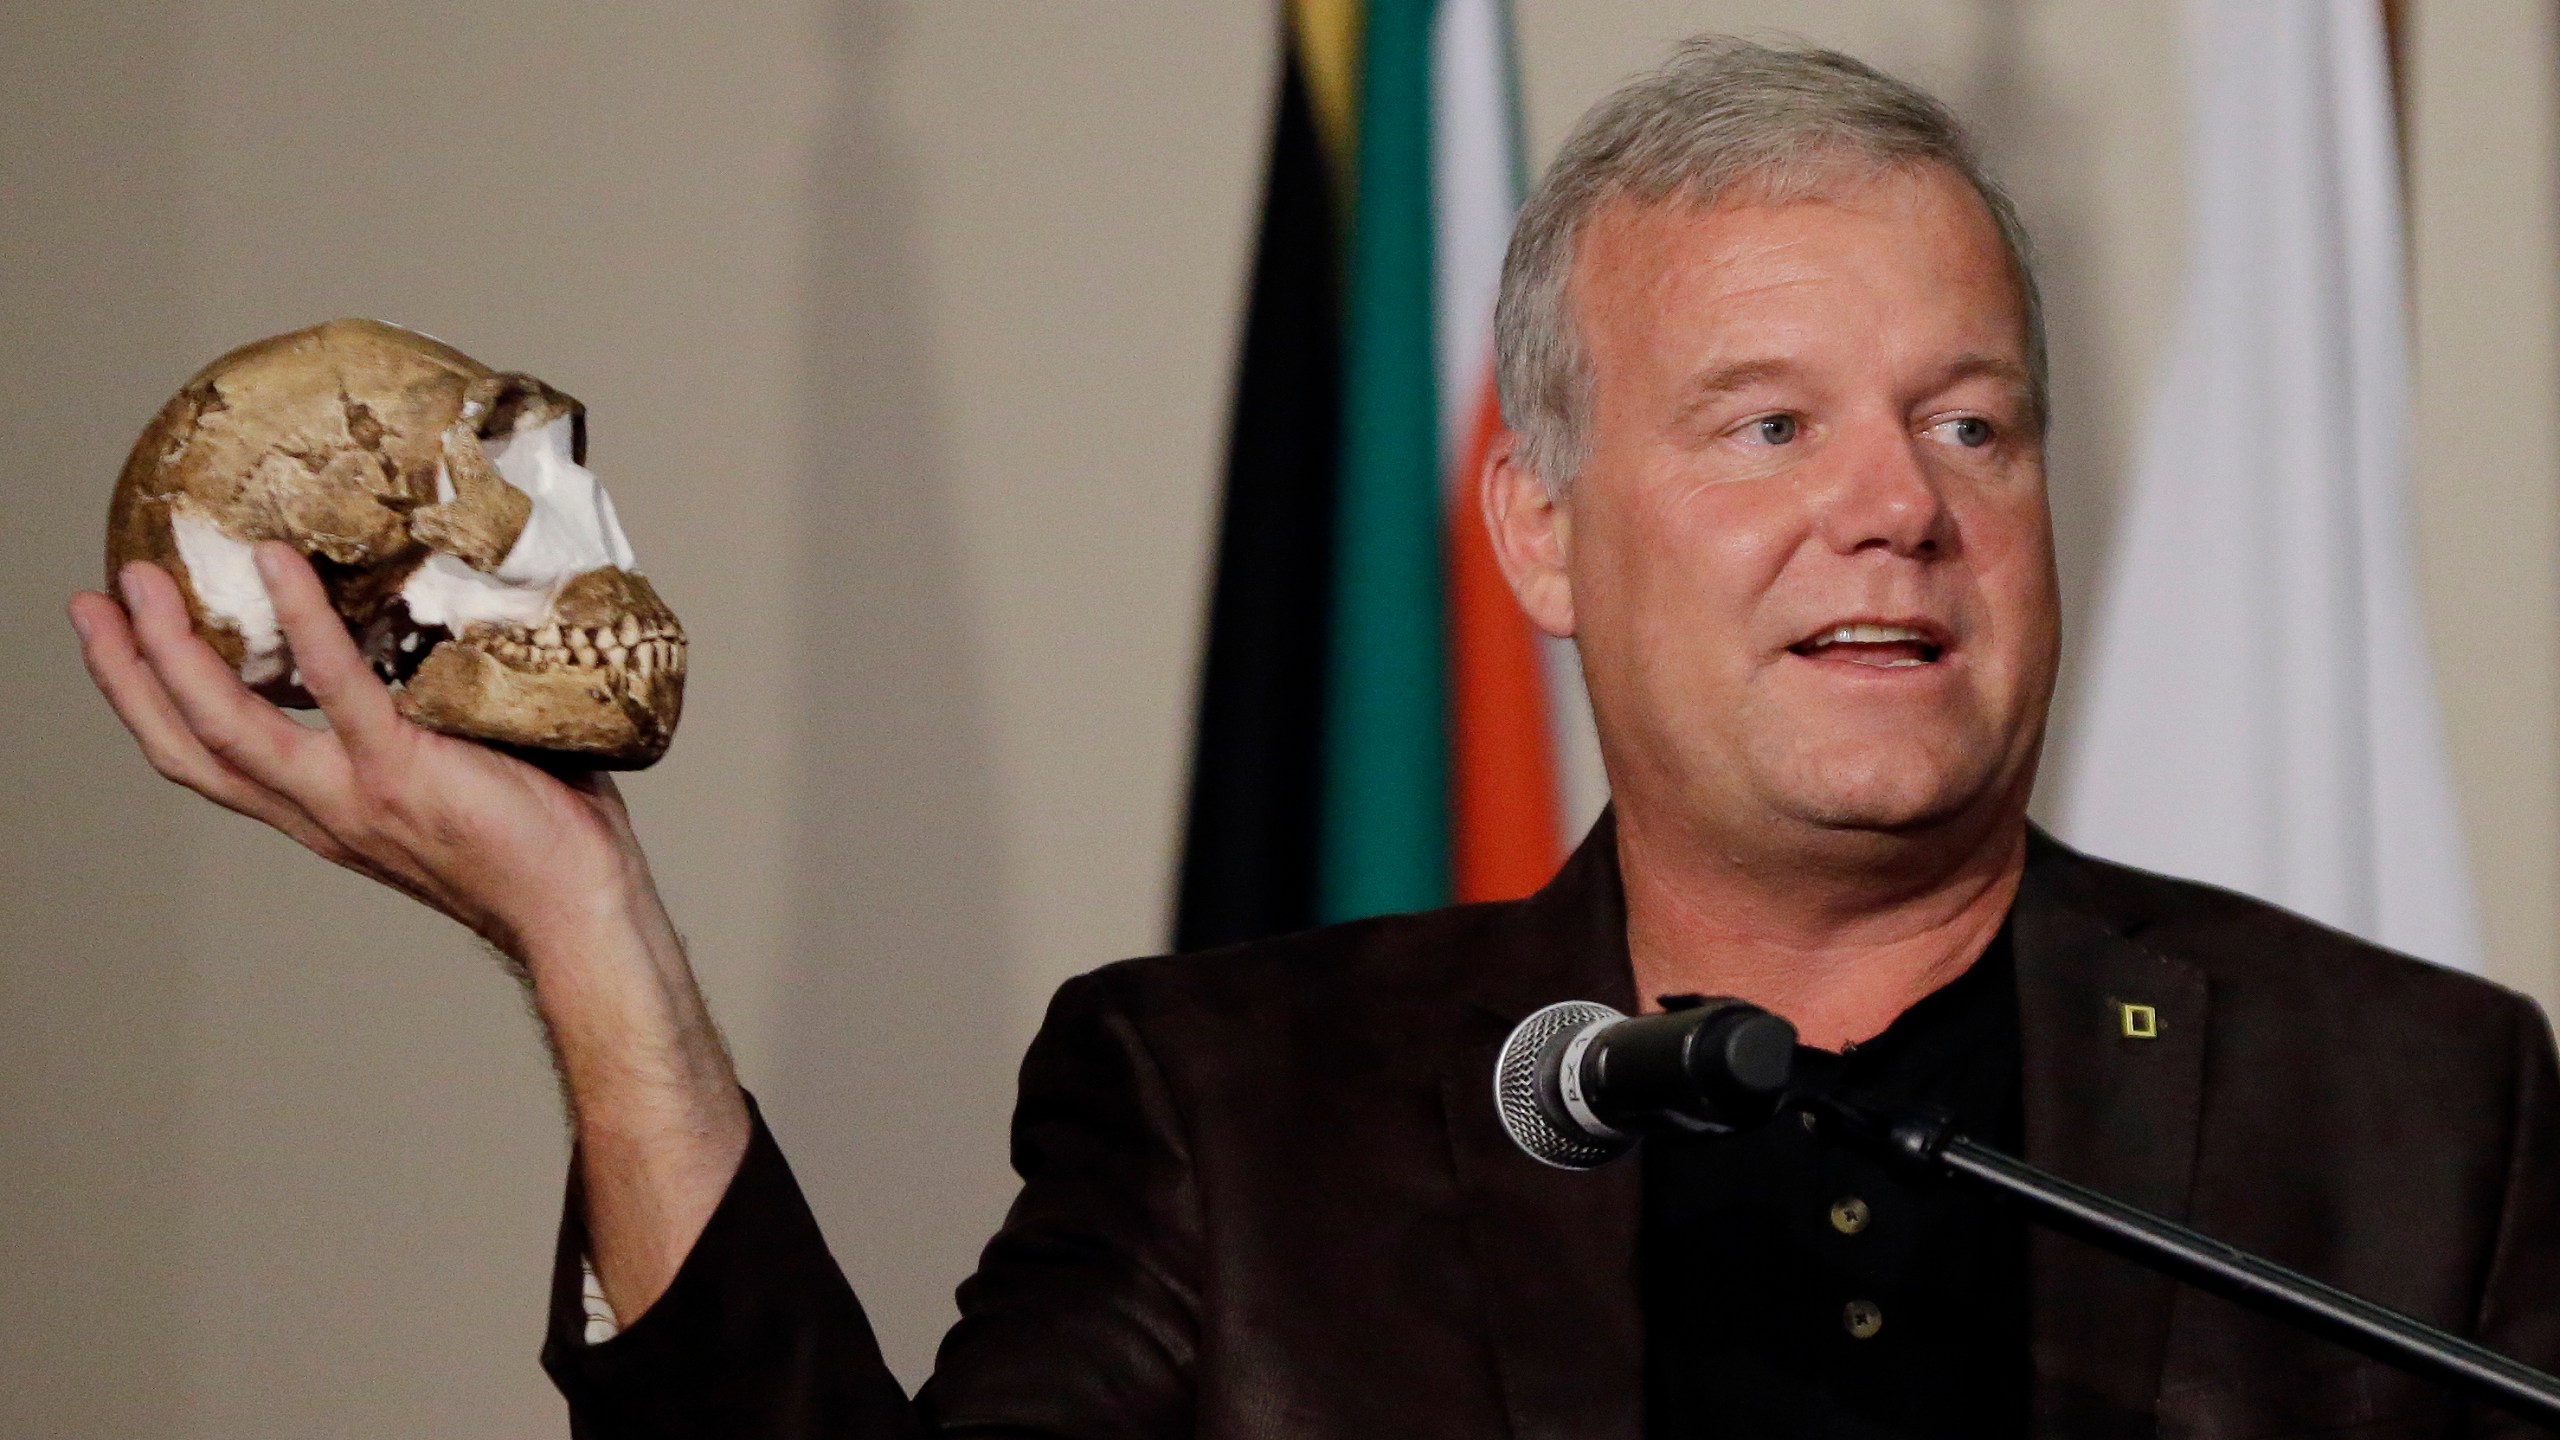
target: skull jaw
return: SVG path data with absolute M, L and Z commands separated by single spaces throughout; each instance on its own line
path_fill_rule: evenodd
M 643 576 L 617 567 L 579 574 L 563 587 L 541 627 L 475 625 L 435 646 L 405 683 L 398 702 L 405 717 L 441 733 L 605 769 L 643 769 L 664 756 L 680 717 L 687 662 L 683 630 Z
M 597 668 L 523 671 L 468 642 L 456 640 L 438 646 L 396 698 L 401 714 L 427 729 L 523 753 L 529 758 L 609 770 L 639 770 L 665 755 L 681 710 L 681 675 L 640 678 L 609 674 Z

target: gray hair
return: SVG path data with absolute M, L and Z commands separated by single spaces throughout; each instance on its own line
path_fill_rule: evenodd
M 1707 206 L 1748 185 L 1756 197 L 1781 202 L 1820 193 L 1847 169 L 1874 172 L 1936 164 L 1955 172 L 1980 196 L 1996 225 L 2022 300 L 2032 401 L 2040 421 L 2046 409 L 2047 371 L 2043 317 L 2025 230 L 2010 199 L 1983 168 L 1966 133 L 1947 107 L 1928 94 L 1840 52 L 1810 48 L 1774 48 L 1722 35 L 1684 41 L 1666 63 L 1621 85 L 1582 117 L 1519 214 L 1505 258 L 1495 319 L 1498 385 L 1503 418 L 1518 436 L 1522 460 L 1553 494 L 1561 494 L 1585 462 L 1591 363 L 1571 307 L 1570 278 L 1581 233 L 1596 214 L 1617 199 L 1657 204 L 1676 197 Z

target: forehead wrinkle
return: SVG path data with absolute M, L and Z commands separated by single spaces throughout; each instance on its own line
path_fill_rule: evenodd
M 1738 243 L 1728 239 L 1703 255 L 1689 249 L 1676 231 L 1658 230 L 1649 235 L 1624 237 L 1626 263 L 1607 267 L 1615 284 L 1603 281 L 1585 313 L 1595 360 L 1611 350 L 1628 356 L 1650 353 L 1666 364 L 1686 407 L 1743 387 L 1806 373 L 1802 358 L 1784 353 L 1801 343 L 1801 326 L 1783 300 L 1789 293 L 1822 288 L 1833 279 L 1818 265 L 1791 265 L 1785 253 L 1807 247 L 1804 236 L 1752 236 Z M 1678 311 L 1720 316 L 1704 355 L 1693 348 L 1698 335 L 1687 327 L 1664 320 Z
M 1743 210 L 1779 211 L 1817 206 L 1864 215 L 1863 207 L 1810 197 L 1777 205 L 1727 206 L 1712 210 L 1691 209 L 1686 218 L 1665 206 L 1627 225 L 1620 242 L 1624 264 L 1605 268 L 1638 273 L 1601 288 L 1640 305 L 1638 334 L 1663 332 L 1662 318 L 1682 310 L 1725 316 L 1725 324 L 1747 324 L 1762 344 L 1774 334 L 1792 334 L 1801 328 L 1789 298 L 1797 293 L 1845 293 L 1867 309 L 1891 308 L 1902 299 L 1861 270 L 1843 270 L 1827 251 L 1834 237 L 1789 230 L 1728 233 L 1701 247 L 1681 221 L 1710 223 Z

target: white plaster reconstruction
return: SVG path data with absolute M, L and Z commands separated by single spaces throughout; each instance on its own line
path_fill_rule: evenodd
M 217 523 L 183 503 L 171 507 L 170 516 L 175 542 L 197 602 L 209 617 L 229 625 L 242 637 L 246 650 L 240 676 L 253 685 L 281 678 L 288 663 L 284 643 L 272 603 L 254 565 L 252 545 L 227 534 Z
M 610 567 L 634 570 L 634 556 L 605 489 L 592 473 L 570 458 L 573 420 L 564 415 L 534 429 L 483 444 L 501 477 L 532 500 L 532 510 L 514 545 L 493 573 L 483 573 L 447 553 L 432 554 L 401 588 L 412 621 L 421 626 L 441 626 L 457 634 L 475 622 L 531 627 L 542 624 L 561 585 L 578 574 Z M 439 473 L 439 494 L 450 497 L 450 479 Z

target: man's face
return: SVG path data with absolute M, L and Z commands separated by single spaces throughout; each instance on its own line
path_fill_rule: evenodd
M 1597 216 L 1580 241 L 1572 292 L 1593 371 L 1586 461 L 1557 517 L 1568 628 L 1578 635 L 1612 777 L 1624 800 L 1649 795 L 1740 853 L 1783 839 L 1770 828 L 1902 833 L 2024 811 L 2058 658 L 2057 585 L 2019 298 L 1990 215 L 1960 178 L 1934 167 L 1844 180 L 1821 197 L 1782 203 L 1619 205 Z

